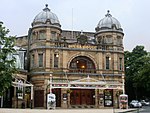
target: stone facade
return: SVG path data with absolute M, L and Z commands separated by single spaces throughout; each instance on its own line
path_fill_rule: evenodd
M 119 25 L 121 23 L 113 23 L 117 21 L 108 13 L 105 18 L 113 19 L 111 22 L 107 19 L 108 23 L 112 25 L 110 29 L 109 26 L 103 26 L 105 25 L 104 21 L 102 24 L 103 19 L 101 20 L 96 28 L 96 32 L 85 32 L 66 30 L 62 30 L 59 22 L 56 17 L 52 19 L 45 16 L 41 20 L 41 15 L 43 16 L 46 12 L 51 13 L 47 5 L 46 8 L 40 13 L 36 16 L 32 24 L 32 28 L 30 28 L 28 36 L 20 37 L 17 38 L 16 43 L 17 45 L 22 47 L 27 48 L 28 52 L 29 71 L 30 81 L 34 86 L 34 96 L 33 103 L 34 107 L 39 107 L 46 108 L 47 97 L 46 95 L 50 92 L 49 85 L 50 87 L 49 79 L 52 74 L 52 91 L 56 96 L 56 107 L 67 108 L 96 108 L 113 107 L 118 107 L 118 95 L 124 92 L 124 55 L 123 38 L 124 34 L 123 31 Z

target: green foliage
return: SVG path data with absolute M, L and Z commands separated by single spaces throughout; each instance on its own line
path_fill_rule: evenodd
M 146 95 L 150 93 L 150 67 L 150 57 L 149 57 L 147 52 L 144 50 L 144 46 L 136 46 L 133 50 L 132 52 L 126 51 L 125 52 L 125 63 L 126 79 L 126 91 L 129 96 L 129 99 L 135 99 L 150 98 L 150 96 L 148 95 Z
M 12 74 L 15 73 L 16 70 L 15 65 L 15 58 L 12 56 L 15 51 L 13 47 L 14 47 L 14 43 L 15 37 L 10 37 L 12 36 L 7 37 L 7 35 L 9 32 L 10 31 L 5 29 L 7 28 L 3 27 L 3 23 L 0 23 L 0 94 L 1 96 L 6 89 L 7 89 L 11 86 L 12 78 Z

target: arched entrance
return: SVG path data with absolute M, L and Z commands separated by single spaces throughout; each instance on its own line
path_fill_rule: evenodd
M 71 89 L 72 93 L 71 91 L 70 98 L 70 104 L 73 105 L 94 105 L 95 103 L 95 97 L 94 99 L 95 93 L 95 89 L 82 89 L 78 88 L 80 89 Z M 70 72 L 88 73 L 96 73 L 96 71 L 94 63 L 91 59 L 85 56 L 79 56 L 77 57 L 76 57 L 71 61 L 69 69 Z

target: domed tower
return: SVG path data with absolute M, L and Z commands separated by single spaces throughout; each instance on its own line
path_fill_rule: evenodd
M 48 87 L 48 81 L 50 77 L 50 75 L 53 70 L 51 70 L 52 66 L 53 64 L 54 66 L 54 58 L 58 56 L 55 55 L 60 51 L 54 49 L 58 45 L 58 43 L 61 37 L 61 32 L 62 32 L 60 23 L 57 16 L 49 9 L 47 3 L 46 6 L 40 13 L 36 15 L 32 23 L 32 28 L 29 29 L 29 31 L 28 38 L 29 36 L 28 43 L 28 55 L 30 60 L 29 61 L 30 66 L 29 68 L 30 74 L 29 72 L 31 81 L 34 86 L 34 97 L 37 97 L 35 98 L 34 99 L 34 107 L 46 107 L 46 96 L 45 96 L 49 91 L 47 87 Z
M 104 18 L 100 20 L 96 28 L 95 27 L 96 32 L 95 35 L 98 46 L 99 45 L 98 47 L 104 50 L 118 50 L 123 51 L 123 35 L 124 37 L 123 28 L 122 30 L 121 25 L 119 21 L 110 14 L 109 9 L 108 11 Z
M 120 23 L 116 18 L 112 17 L 112 16 L 109 11 L 108 11 L 104 18 L 100 20 L 96 28 L 94 29 L 96 30 L 95 37 L 97 44 L 97 46 L 98 50 L 102 51 L 102 58 L 100 58 L 103 66 L 103 74 L 106 74 L 106 81 L 112 81 L 114 85 L 118 85 L 116 84 L 119 83 L 123 84 L 122 87 L 122 89 L 112 89 L 114 98 L 114 100 L 118 97 L 114 96 L 118 94 L 117 92 L 118 92 L 117 90 L 124 93 L 124 52 L 123 41 L 123 37 L 124 35 L 123 30 Z M 113 104 L 114 106 L 118 106 L 114 103 Z M 105 104 L 104 106 L 106 106 Z

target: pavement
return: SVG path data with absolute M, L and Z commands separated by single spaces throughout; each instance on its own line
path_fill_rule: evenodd
M 10 109 L 0 108 L 0 113 L 129 113 L 129 112 L 131 113 L 132 111 L 136 111 L 136 109 L 56 109 L 52 110 L 42 109 L 12 109 L 14 108 Z

